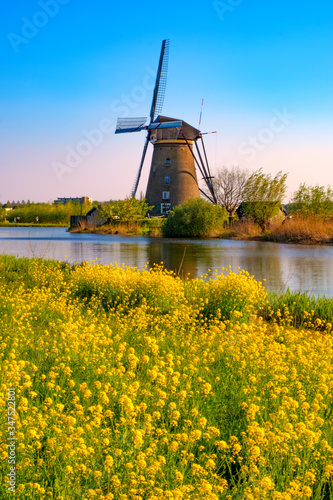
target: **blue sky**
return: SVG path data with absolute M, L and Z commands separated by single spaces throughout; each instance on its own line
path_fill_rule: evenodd
M 163 113 L 198 126 L 201 101 L 204 97 L 202 132 L 217 130 L 217 134 L 206 135 L 206 145 L 212 170 L 235 163 L 251 171 L 261 168 L 267 173 L 288 172 L 288 197 L 302 183 L 325 185 L 332 184 L 333 150 L 333 69 L 332 60 L 333 38 L 333 5 L 326 1 L 265 2 L 258 0 L 182 1 L 156 2 L 150 3 L 65 0 L 18 0 L 4 6 L 0 22 L 1 90 L 0 128 L 1 132 L 0 202 L 23 200 L 48 201 L 60 196 L 89 196 L 98 200 L 121 198 L 129 194 L 137 171 L 145 136 L 143 132 L 129 135 L 113 135 L 117 115 L 145 116 L 149 114 L 155 74 L 162 40 L 170 38 L 170 55 L 168 77 Z M 147 157 L 139 190 L 145 191 L 151 150 Z

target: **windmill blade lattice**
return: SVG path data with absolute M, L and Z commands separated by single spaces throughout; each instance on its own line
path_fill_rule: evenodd
M 163 40 L 162 45 L 159 63 L 157 75 L 155 85 L 152 103 L 150 115 L 150 122 L 154 121 L 157 116 L 161 114 L 163 105 L 166 87 L 168 66 L 169 54 L 169 40 Z
M 151 108 L 150 115 L 150 121 L 149 126 L 151 125 L 157 115 L 161 113 L 163 104 L 166 86 L 168 64 L 169 48 L 169 40 L 163 40 L 162 44 L 157 75 L 155 83 L 154 91 Z M 147 138 L 145 143 L 139 168 L 131 195 L 133 197 L 135 197 L 140 179 L 146 153 L 150 136 L 150 131 L 148 130 Z
M 146 117 L 140 117 L 136 118 L 118 118 L 115 133 L 117 134 L 121 133 L 134 132 L 140 131 L 143 129 L 147 119 Z
M 182 127 L 182 121 L 176 120 L 178 121 L 158 122 L 154 122 L 149 125 L 144 125 L 146 118 L 118 118 L 115 134 L 124 133 L 140 132 L 141 130 L 145 130 L 152 131 L 157 129 L 172 128 Z

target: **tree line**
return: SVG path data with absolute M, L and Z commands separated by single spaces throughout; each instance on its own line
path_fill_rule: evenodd
M 231 226 L 234 219 L 236 212 L 265 229 L 272 218 L 280 211 L 286 192 L 287 175 L 280 171 L 274 176 L 265 173 L 260 169 L 252 173 L 237 166 L 220 168 L 212 180 L 217 200 L 217 207 L 209 202 L 202 199 L 193 199 L 179 206 L 173 208 L 163 229 L 164 236 L 202 236 L 213 233 L 216 228 L 221 228 L 227 217 Z M 69 202 L 64 205 L 57 205 L 49 203 L 13 202 L 8 201 L 0 211 L 0 220 L 9 222 L 32 223 L 38 222 L 44 224 L 60 224 L 69 225 L 71 215 L 85 215 L 97 203 L 89 204 L 80 204 Z M 287 210 L 291 213 L 306 217 L 310 216 L 325 219 L 333 218 L 333 189 L 329 186 L 311 186 L 302 182 L 287 206 Z M 143 221 L 151 209 L 143 197 L 139 199 L 127 197 L 123 200 L 114 200 L 99 206 L 100 211 L 99 216 L 111 223 L 118 221 L 129 224 Z M 13 208 L 10 212 L 6 208 Z
M 280 171 L 274 176 L 265 173 L 260 169 L 252 173 L 236 165 L 218 170 L 212 182 L 215 190 L 218 206 L 214 207 L 211 203 L 202 199 L 190 200 L 178 207 L 174 207 L 162 229 L 164 236 L 170 237 L 175 236 L 179 237 L 192 236 L 200 237 L 214 234 L 214 229 L 221 228 L 227 215 L 229 222 L 229 228 L 239 217 L 253 222 L 259 226 L 261 230 L 266 230 L 270 222 L 281 212 L 281 218 L 287 214 L 298 217 L 313 217 L 321 219 L 333 219 L 333 191 L 330 187 L 316 186 L 308 186 L 303 182 L 293 195 L 291 200 L 287 205 L 283 205 L 286 189 L 287 174 Z
M 243 213 L 264 228 L 270 219 L 279 211 L 284 199 L 287 187 L 286 183 L 288 174 L 283 174 L 281 170 L 274 177 L 270 174 L 266 174 L 260 169 L 252 173 L 237 166 L 229 168 L 225 167 L 219 170 L 213 180 L 214 187 L 218 203 L 226 209 L 231 220 L 240 204 L 244 204 Z M 333 217 L 333 191 L 330 186 L 310 186 L 302 182 L 299 187 L 293 194 L 287 209 L 295 214 L 306 216 Z
M 41 224 L 55 224 L 70 225 L 70 215 L 84 215 L 92 208 L 92 204 L 86 203 L 82 204 L 71 202 L 67 202 L 66 204 L 44 203 L 33 203 L 21 204 L 21 206 L 15 205 L 12 207 L 3 206 L 0 212 L 0 219 L 2 222 L 7 221 L 11 223 L 16 222 L 29 224 L 37 222 Z M 9 211 L 5 208 L 14 208 Z

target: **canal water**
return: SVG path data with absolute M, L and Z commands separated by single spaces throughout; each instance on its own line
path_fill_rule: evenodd
M 268 242 L 236 241 L 212 239 L 207 240 L 150 238 L 133 236 L 101 235 L 67 232 L 66 228 L 43 228 L 16 227 L 12 228 L 0 228 L 0 253 L 18 256 L 52 258 L 72 263 L 95 260 L 103 264 L 117 263 L 141 268 L 147 263 L 151 264 L 163 262 L 165 267 L 177 271 L 181 275 L 195 277 L 206 274 L 209 269 L 213 272 L 230 266 L 232 270 L 243 269 L 260 281 L 266 280 L 265 285 L 268 289 L 280 292 L 288 288 L 292 291 L 307 291 L 311 294 L 333 297 L 333 246 L 325 246 L 287 245 Z

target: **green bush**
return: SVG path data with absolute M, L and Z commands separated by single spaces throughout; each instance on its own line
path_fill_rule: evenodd
M 220 206 L 214 205 L 209 202 L 199 198 L 193 198 L 180 205 L 173 208 L 169 215 L 166 223 L 162 229 L 163 236 L 168 237 L 207 237 L 220 230 L 226 215 L 225 209 Z
M 99 215 L 100 217 L 111 221 L 116 220 L 123 222 L 128 224 L 138 222 L 143 219 L 149 210 L 151 210 L 154 206 L 149 206 L 144 198 L 140 199 L 127 197 L 123 200 L 117 200 L 103 205 Z
M 326 187 L 317 185 L 315 186 L 309 186 L 304 183 L 301 183 L 297 191 L 293 195 L 292 203 L 293 205 L 293 209 L 302 215 L 307 217 L 313 215 L 319 216 L 323 218 L 331 218 L 333 215 L 333 189 L 329 186 Z
M 278 212 L 286 191 L 286 184 L 287 174 L 284 174 L 280 171 L 274 178 L 269 174 L 264 174 L 261 169 L 260 169 L 251 175 L 247 182 L 244 193 L 246 204 L 245 215 L 259 225 L 263 229 L 265 229 L 270 219 L 275 216 Z

